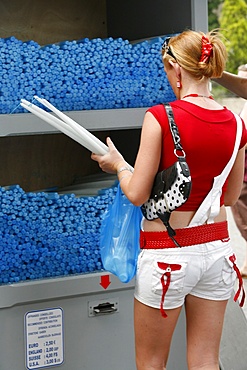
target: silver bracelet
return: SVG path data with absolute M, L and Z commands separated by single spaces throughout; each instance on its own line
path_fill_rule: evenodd
M 129 172 L 133 173 L 133 170 L 129 167 L 121 167 L 117 172 L 117 174 L 121 173 L 123 171 L 131 171 Z

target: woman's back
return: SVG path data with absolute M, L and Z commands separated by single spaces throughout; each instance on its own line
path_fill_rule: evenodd
M 192 189 L 191 194 L 187 202 L 182 206 L 178 208 L 178 211 L 195 211 L 200 205 L 212 186 L 214 177 L 220 174 L 228 162 L 232 154 L 234 146 L 236 133 L 236 122 L 235 117 L 232 112 L 225 108 L 221 109 L 213 110 L 206 109 L 194 104 L 181 100 L 171 103 L 176 123 L 179 129 L 182 145 L 186 154 L 186 159 L 190 169 L 192 181 Z M 159 171 L 172 165 L 176 160 L 174 153 L 174 146 L 166 114 L 163 105 L 159 105 L 149 109 L 159 123 L 162 129 L 162 146 L 164 149 L 161 156 L 160 166 Z M 245 130 L 239 148 L 243 147 L 246 140 L 246 131 Z M 221 206 L 224 202 L 224 195 L 227 183 L 223 186 L 223 194 L 221 198 Z

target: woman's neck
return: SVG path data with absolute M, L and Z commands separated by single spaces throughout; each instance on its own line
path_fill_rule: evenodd
M 199 106 L 206 109 L 219 110 L 223 109 L 223 108 L 220 104 L 215 101 L 212 95 L 208 92 L 203 93 L 195 92 L 197 93 L 191 92 L 185 95 L 181 94 L 179 99 L 185 102 L 191 103 L 195 105 Z
M 194 95 L 190 97 L 193 98 L 195 97 L 195 95 L 202 97 L 208 97 L 211 95 L 210 92 L 210 81 L 208 78 L 204 78 L 200 80 L 195 80 L 195 78 L 192 78 L 190 74 L 183 70 L 182 69 L 181 80 L 182 87 L 180 90 L 179 99 L 181 99 L 185 97 L 185 96 Z
M 209 94 L 204 95 L 196 93 L 190 93 L 188 94 L 183 96 L 179 99 L 194 98 L 206 98 L 214 100 L 213 96 Z

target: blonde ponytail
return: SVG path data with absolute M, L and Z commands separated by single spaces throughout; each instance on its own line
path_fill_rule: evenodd
M 200 80 L 204 77 L 209 78 L 219 78 L 222 74 L 225 68 L 227 54 L 225 46 L 221 39 L 221 36 L 217 30 L 214 30 L 205 34 L 204 33 L 190 30 L 186 30 L 180 34 L 171 38 L 169 42 L 169 46 L 174 56 L 175 61 L 195 78 Z M 173 57 L 163 50 L 163 63 L 164 61 Z

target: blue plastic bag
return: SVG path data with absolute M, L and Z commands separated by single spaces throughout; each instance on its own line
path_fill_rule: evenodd
M 109 207 L 103 217 L 100 233 L 100 249 L 101 257 L 104 269 L 112 273 L 118 277 L 121 282 L 126 283 L 130 281 L 135 276 L 136 270 L 137 260 L 139 252 L 139 246 L 140 226 L 142 215 L 140 207 L 134 206 L 123 193 L 118 183 L 118 189 L 113 203 Z

